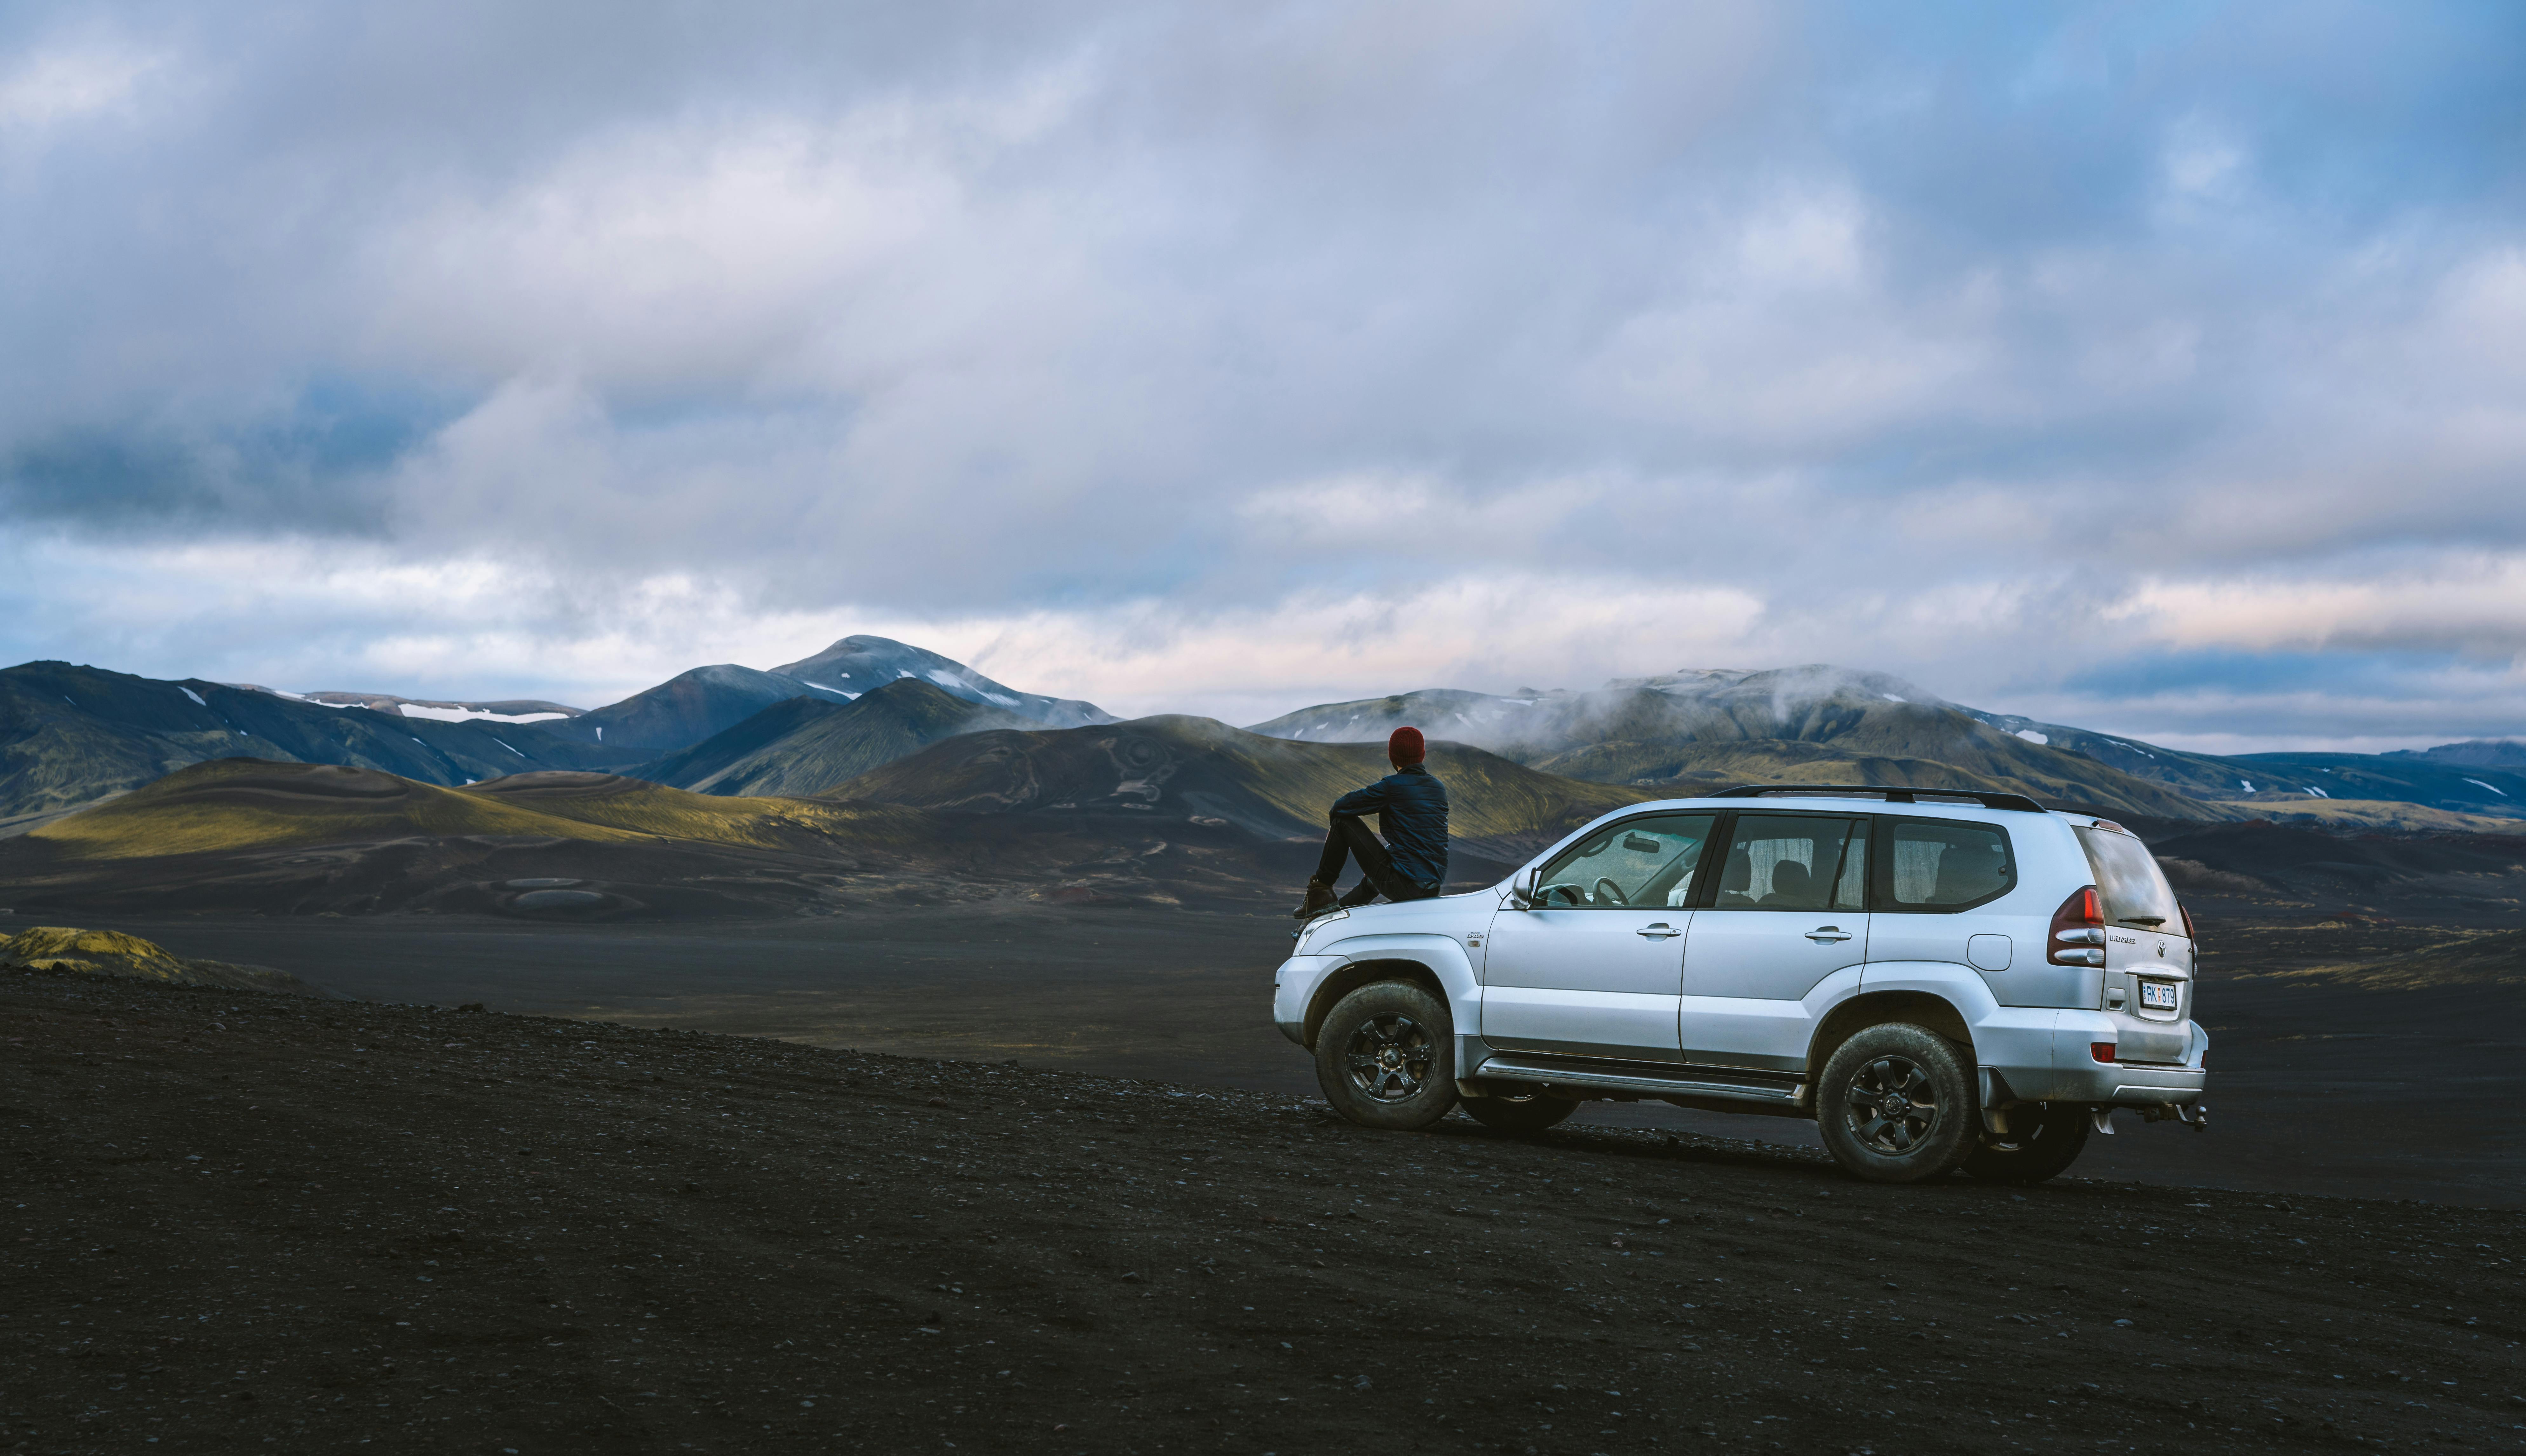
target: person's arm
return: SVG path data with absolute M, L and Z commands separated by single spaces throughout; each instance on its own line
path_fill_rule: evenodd
M 1341 796 L 1332 807 L 1331 814 L 1341 817 L 1364 817 L 1382 813 L 1389 807 L 1390 795 L 1388 780 L 1383 779 Z

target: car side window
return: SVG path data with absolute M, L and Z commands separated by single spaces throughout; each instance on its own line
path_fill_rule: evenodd
M 1869 842 L 1866 820 L 1801 816 L 1743 814 L 1738 818 L 1722 867 L 1713 907 L 1720 910 L 1857 910 L 1864 909 Z
M 1882 822 L 1886 825 L 1878 909 L 1913 913 L 1952 913 L 1992 901 L 2015 887 L 2018 879 L 2006 830 L 1990 824 L 1889 817 Z
M 1677 908 L 1686 904 L 1696 869 L 1716 824 L 1715 814 L 1652 816 L 1624 822 L 1593 833 L 1544 867 L 1540 903 L 1553 909 Z

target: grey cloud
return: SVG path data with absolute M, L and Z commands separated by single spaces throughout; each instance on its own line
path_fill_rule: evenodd
M 1358 586 L 1398 595 L 1483 576 L 1739 586 L 1766 603 L 1739 660 L 1861 662 L 1904 670 L 1955 697 L 2059 681 L 2055 652 L 2143 660 L 2158 648 L 2113 607 L 2150 578 L 2363 572 L 2381 538 L 2423 553 L 2525 548 L 2526 371 L 2503 341 L 2524 326 L 2512 21 L 2343 6 L 2323 38 L 2280 7 L 2152 21 L 2113 7 L 2025 14 L 1811 6 L 1276 5 L 1195 13 L 1168 6 L 479 6 L 15 7 L 0 27 L 0 89 L 45 55 L 149 57 L 127 97 L 0 134 L 0 518 L 140 534 L 357 535 L 419 564 L 491 555 L 532 564 L 556 596 L 521 619 L 595 622 L 662 577 L 710 581 L 767 614 L 859 604 L 937 618 L 1170 603 L 1189 619 Z M 2481 657 L 2526 648 L 2499 625 L 2436 644 Z M 356 404 L 328 404 L 308 380 L 362 380 Z M 1605 673 L 1680 667 L 1641 645 Z

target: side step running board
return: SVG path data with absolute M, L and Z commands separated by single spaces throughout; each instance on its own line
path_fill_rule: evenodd
M 1474 1074 L 1478 1078 L 1494 1078 L 1635 1092 L 1655 1096 L 1680 1096 L 1749 1102 L 1780 1106 L 1804 1106 L 1804 1086 L 1715 1080 L 1689 1076 L 1671 1076 L 1641 1071 L 1612 1071 L 1524 1061 L 1514 1057 L 1494 1056 L 1484 1061 Z

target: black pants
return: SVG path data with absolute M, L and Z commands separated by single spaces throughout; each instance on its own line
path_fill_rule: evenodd
M 1334 815 L 1314 879 L 1332 885 L 1340 874 L 1346 859 L 1356 860 L 1365 877 L 1361 886 L 1343 899 L 1357 904 L 1373 896 L 1359 892 L 1366 889 L 1396 902 L 1436 897 L 1439 887 L 1422 885 L 1397 874 L 1386 846 L 1359 817 Z

